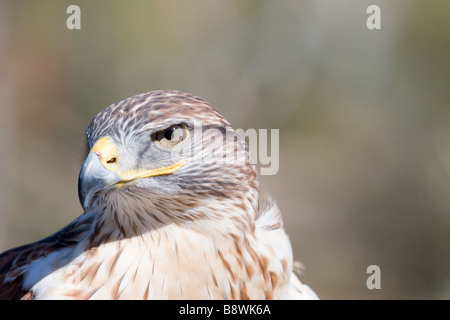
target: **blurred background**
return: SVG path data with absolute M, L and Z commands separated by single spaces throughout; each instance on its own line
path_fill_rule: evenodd
M 285 227 L 292 241 L 295 258 L 304 264 L 305 270 L 301 279 L 312 287 L 322 299 L 450 299 L 450 42 L 450 1 L 435 0 L 432 5 L 420 0 L 373 1 L 329 0 L 217 0 L 168 0 L 150 1 L 88 0 L 62 1 L 0 0 L 0 251 L 40 239 L 60 229 L 82 213 L 77 194 L 78 173 L 83 160 L 84 133 L 91 119 L 106 106 L 132 95 L 157 89 L 179 89 L 203 97 L 224 115 L 235 128 L 280 129 L 280 168 L 276 175 L 260 177 L 261 189 L 276 199 L 284 217 Z M 366 8 L 373 3 L 381 8 L 381 30 L 368 30 Z M 81 30 L 67 30 L 67 6 L 77 4 L 81 10 Z M 374 264 L 381 268 L 381 289 L 368 290 L 366 267 Z

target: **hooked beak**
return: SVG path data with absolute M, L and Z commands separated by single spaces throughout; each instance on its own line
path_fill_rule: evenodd
M 148 177 L 171 174 L 183 166 L 185 162 L 181 161 L 173 165 L 154 169 L 140 169 L 128 171 L 120 171 L 118 163 L 119 159 L 117 148 L 109 137 L 103 137 L 97 141 L 89 153 L 80 170 L 78 184 L 78 191 L 80 203 L 85 211 L 90 207 L 93 198 L 97 192 L 113 186 L 117 189 L 121 188 L 125 182 Z
M 78 188 L 79 200 L 84 210 L 86 211 L 95 193 L 121 181 L 120 176 L 115 172 L 108 169 L 103 166 L 100 160 L 100 156 L 95 152 L 90 152 L 85 161 L 79 173 Z

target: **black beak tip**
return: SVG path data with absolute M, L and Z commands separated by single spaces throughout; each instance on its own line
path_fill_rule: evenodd
M 117 183 L 121 180 L 118 174 L 104 167 L 101 162 L 97 154 L 94 152 L 88 155 L 80 170 L 78 181 L 78 194 L 80 203 L 84 211 L 88 210 L 94 196 L 97 192 Z

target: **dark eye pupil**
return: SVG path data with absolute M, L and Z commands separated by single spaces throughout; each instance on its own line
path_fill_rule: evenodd
M 157 132 L 152 135 L 152 139 L 159 142 L 164 146 L 168 147 L 175 146 L 186 138 L 188 133 L 187 128 L 187 127 L 181 124 L 177 125 L 174 125 L 163 130 Z
M 164 136 L 167 140 L 171 140 L 173 135 L 173 131 L 174 131 L 173 129 L 169 129 L 164 132 Z

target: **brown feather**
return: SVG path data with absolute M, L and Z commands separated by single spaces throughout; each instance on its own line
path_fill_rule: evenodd
M 225 149 L 234 151 L 239 160 L 248 159 L 248 146 L 234 134 L 232 142 L 225 139 L 227 133 L 235 131 L 225 118 L 203 99 L 184 92 L 160 90 L 137 95 L 118 102 L 106 108 L 93 119 L 86 131 L 90 149 L 100 137 L 109 137 L 128 151 L 135 144 L 129 142 L 135 137 L 146 137 L 145 143 L 149 143 L 154 133 L 179 123 L 201 122 L 204 141 L 201 151 L 214 160 L 207 163 L 198 163 L 192 160 L 171 176 L 158 177 L 154 181 L 176 187 L 161 191 L 158 184 L 148 187 L 149 180 L 139 180 L 143 185 L 138 187 L 131 182 L 123 188 L 97 190 L 86 212 L 62 230 L 40 241 L 7 251 L 0 255 L 0 299 L 68 298 L 73 299 L 182 298 L 193 299 L 212 298 L 241 299 L 286 298 L 291 293 L 300 295 L 304 287 L 292 273 L 292 252 L 277 205 L 269 198 L 259 198 L 257 172 L 250 162 L 215 163 L 216 145 L 225 141 Z M 144 162 L 139 152 L 138 163 Z M 145 144 L 140 146 L 145 151 L 149 146 Z

